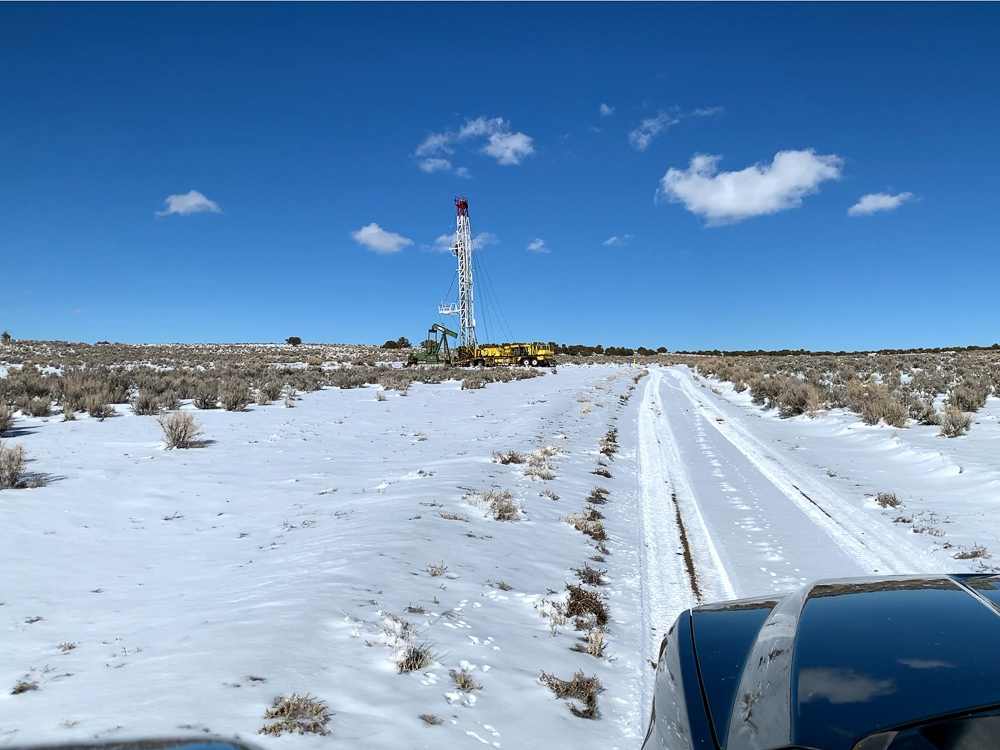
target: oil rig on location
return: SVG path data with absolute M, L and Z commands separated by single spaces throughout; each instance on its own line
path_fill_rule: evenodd
M 473 290 L 473 265 L 472 261 L 473 241 L 469 212 L 468 199 L 455 197 L 456 221 L 455 243 L 450 249 L 458 259 L 458 303 L 439 305 L 439 314 L 459 317 L 459 332 L 457 333 L 438 323 L 433 324 L 428 331 L 428 337 L 423 343 L 423 350 L 410 356 L 409 364 L 447 364 L 461 366 L 495 366 L 499 365 L 548 366 L 554 364 L 554 352 L 546 345 L 539 343 L 510 343 L 481 345 L 477 342 Z M 448 337 L 459 340 L 453 349 L 449 344 Z

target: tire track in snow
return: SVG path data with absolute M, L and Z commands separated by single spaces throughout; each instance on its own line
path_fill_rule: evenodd
M 650 369 L 639 411 L 638 428 L 638 479 L 641 508 L 640 522 L 643 545 L 642 561 L 644 630 L 649 638 L 650 658 L 655 660 L 660 639 L 680 612 L 701 602 L 735 598 L 735 591 L 719 555 L 687 480 L 659 394 L 663 373 L 656 369 Z M 685 556 L 691 562 L 685 566 Z
M 764 477 L 787 497 L 843 551 L 871 573 L 894 574 L 937 572 L 940 565 L 932 556 L 912 544 L 901 535 L 883 526 L 880 522 L 807 475 L 797 473 L 794 467 L 786 466 L 757 438 L 744 427 L 728 417 L 708 398 L 702 396 L 687 374 L 676 370 L 669 370 L 676 385 L 709 424 L 751 462 Z

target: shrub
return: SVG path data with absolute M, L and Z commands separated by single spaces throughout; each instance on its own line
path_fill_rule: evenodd
M 219 387 L 219 399 L 224 409 L 231 412 L 242 412 L 250 402 L 249 391 L 249 384 L 244 380 L 238 378 L 234 378 L 222 382 Z
M 286 344 L 294 346 L 298 346 L 302 344 L 302 339 L 297 336 L 293 336 L 286 338 Z
M 947 400 L 949 404 L 964 412 L 975 412 L 984 407 L 990 392 L 990 387 L 974 381 L 964 381 L 957 385 L 949 392 Z
M 10 430 L 13 426 L 14 418 L 12 410 L 4 403 L 0 402 L 0 435 Z
M 307 733 L 326 734 L 325 726 L 328 721 L 328 709 L 322 702 L 311 698 L 309 693 L 302 697 L 294 693 L 289 697 L 276 697 L 271 708 L 265 711 L 265 719 L 278 719 L 275 723 L 264 725 L 259 732 L 265 734 L 280 735 L 285 732 L 303 734 Z
M 196 386 L 194 398 L 192 403 L 196 408 L 204 410 L 218 408 L 218 384 L 214 381 L 202 381 Z
M 25 453 L 22 445 L 17 445 L 10 447 L 0 442 L 0 490 L 24 487 L 24 473 Z
M 167 449 L 185 449 L 202 446 L 198 438 L 202 433 L 191 414 L 180 411 L 174 411 L 160 416 L 158 422 L 164 434 L 165 445 Z
M 114 406 L 106 399 L 107 393 L 102 394 L 93 394 L 87 395 L 84 399 L 84 408 L 92 418 L 95 418 L 101 421 L 105 419 L 117 415 Z
M 905 405 L 894 399 L 884 387 L 875 387 L 865 393 L 860 406 L 860 416 L 866 424 L 875 425 L 882 421 L 893 427 L 905 427 L 910 412 Z
M 157 415 L 160 410 L 159 400 L 156 395 L 149 391 L 140 391 L 131 402 L 131 410 L 137 415 Z
M 49 417 L 51 413 L 51 397 L 47 395 L 44 396 L 31 398 L 27 405 L 26 410 L 29 415 L 35 417 Z
M 582 718 L 593 718 L 597 713 L 597 695 L 604 690 L 597 676 L 586 677 L 581 671 L 576 672 L 571 681 L 565 681 L 542 671 L 540 678 L 541 682 L 550 688 L 557 698 L 572 698 L 580 701 L 584 704 L 582 709 L 574 705 L 570 704 L 570 711 L 575 715 Z
M 941 427 L 938 435 L 951 438 L 960 436 L 966 433 L 971 427 L 973 422 L 973 418 L 971 414 L 967 414 L 952 405 L 948 405 L 941 417 Z
M 911 398 L 908 406 L 910 417 L 915 420 L 921 425 L 939 425 L 941 420 L 939 415 L 933 404 L 915 396 Z
M 820 409 L 822 404 L 819 392 L 816 387 L 809 383 L 792 378 L 788 378 L 782 382 L 782 386 L 776 397 L 776 403 L 782 416 L 792 417 L 807 413 L 814 413 Z

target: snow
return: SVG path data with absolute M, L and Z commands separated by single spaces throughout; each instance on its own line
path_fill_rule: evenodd
M 970 434 L 954 440 L 933 437 L 929 427 L 897 430 L 864 426 L 850 413 L 779 420 L 725 385 L 695 379 L 686 368 L 654 368 L 635 385 L 639 367 L 565 366 L 542 377 L 462 392 L 457 382 L 413 386 L 405 398 L 392 391 L 326 389 L 303 396 L 294 409 L 254 405 L 245 413 L 192 410 L 210 443 L 201 449 L 164 451 L 157 420 L 124 412 L 106 421 L 18 418 L 13 442 L 25 445 L 33 470 L 48 475 L 47 487 L 0 491 L 0 745 L 211 734 L 248 740 L 265 748 L 322 746 L 333 740 L 354 748 L 414 747 L 637 748 L 645 732 L 658 641 L 680 611 L 694 603 L 789 591 L 816 577 L 977 569 L 984 563 L 950 556 L 977 543 L 999 549 L 996 497 L 997 400 L 992 398 Z M 571 650 L 583 634 L 542 616 L 587 562 L 607 571 L 608 660 Z M 322 699 L 330 709 L 329 736 L 258 734 L 273 698 L 294 692 Z M 569 680 L 576 671 L 598 676 L 603 685 L 597 720 L 579 719 L 538 680 L 541 671 Z M 594 561 L 595 543 L 565 522 L 597 485 L 611 491 L 602 511 L 609 537 L 605 562 Z M 436 657 L 430 667 L 403 675 L 396 670 L 402 620 Z M 549 447 L 555 479 L 544 480 L 490 459 L 494 451 L 529 453 Z M 495 522 L 475 500 L 487 490 L 510 490 L 524 509 L 518 522 Z M 620 451 L 610 460 L 598 453 L 599 440 L 617 426 Z M 448 672 L 468 669 L 482 690 L 459 691 Z M 903 500 L 903 508 L 882 510 L 870 496 L 891 489 Z M 700 596 L 696 595 L 685 561 L 680 526 L 684 528 Z M 18 680 L 37 682 L 38 690 L 11 695 Z M 419 715 L 434 714 L 445 722 L 427 726 Z M 601 459 L 614 477 L 593 475 Z

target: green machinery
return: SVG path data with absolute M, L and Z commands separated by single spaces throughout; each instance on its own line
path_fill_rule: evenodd
M 457 338 L 459 334 L 435 322 L 428 331 L 428 338 L 422 343 L 423 350 L 411 355 L 408 364 L 440 365 L 451 364 L 452 360 L 451 350 L 448 341 L 448 337 Z

